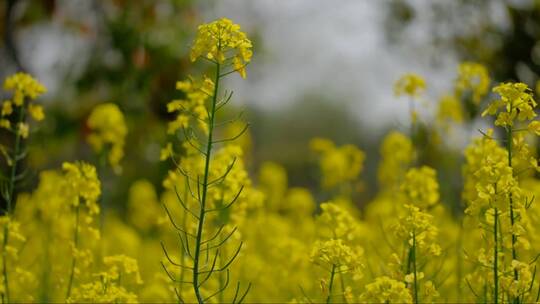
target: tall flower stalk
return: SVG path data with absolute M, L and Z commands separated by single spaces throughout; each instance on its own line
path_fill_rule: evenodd
M 28 138 L 29 132 L 29 127 L 26 121 L 28 113 L 35 121 L 40 121 L 44 119 L 43 108 L 39 105 L 37 105 L 31 102 L 41 95 L 46 92 L 46 88 L 40 83 L 29 75 L 25 73 L 16 73 L 5 80 L 4 85 L 4 89 L 12 92 L 12 100 L 3 100 L 0 121 L 0 128 L 3 128 L 14 134 L 13 147 L 9 147 L 1 146 L 1 150 L 4 157 L 9 168 L 9 174 L 3 176 L 3 181 L 0 188 L 2 197 L 5 203 L 4 216 L 8 218 L 3 227 L 2 258 L 2 271 L 4 287 L 4 292 L 1 297 L 4 303 L 10 303 L 10 293 L 7 261 L 8 257 L 7 249 L 9 242 L 11 218 L 13 212 L 15 201 L 15 186 L 25 177 L 24 172 L 20 174 L 20 162 L 24 160 L 26 153 L 23 148 L 23 140 Z
M 242 243 L 234 249 L 230 259 L 224 260 L 225 243 L 233 236 L 237 228 L 227 229 L 225 223 L 214 232 L 209 225 L 209 216 L 213 213 L 219 213 L 231 208 L 243 193 L 244 185 L 240 186 L 234 194 L 211 194 L 214 188 L 224 187 L 228 177 L 240 161 L 235 157 L 226 167 L 221 175 L 216 177 L 215 172 L 219 166 L 216 158 L 216 149 L 219 144 L 235 141 L 247 130 L 248 124 L 235 136 L 223 139 L 216 139 L 216 129 L 227 122 L 217 123 L 217 113 L 231 100 L 232 92 L 226 93 L 223 98 L 219 97 L 221 79 L 237 71 L 244 79 L 246 75 L 245 68 L 251 58 L 251 43 L 244 33 L 240 31 L 240 26 L 224 18 L 200 26 L 191 52 L 192 61 L 202 58 L 212 64 L 214 74 L 212 79 L 205 77 L 201 82 L 191 78 L 187 81 L 177 83 L 177 88 L 186 93 L 186 100 L 176 100 L 168 104 L 169 112 L 179 112 L 177 119 L 169 124 L 169 134 L 181 129 L 185 138 L 184 147 L 191 152 L 180 162 L 175 162 L 178 170 L 185 179 L 188 193 L 194 205 L 182 199 L 182 195 L 175 189 L 179 202 L 185 210 L 196 222 L 194 230 L 176 225 L 171 213 L 165 208 L 171 221 L 180 234 L 183 250 L 188 258 L 192 260 L 193 266 L 186 266 L 173 260 L 162 243 L 165 255 L 171 265 L 192 271 L 191 281 L 180 281 L 172 275 L 163 263 L 163 267 L 173 282 L 192 285 L 193 292 L 198 303 L 203 303 L 218 295 L 221 300 L 230 280 L 229 267 L 239 254 L 242 247 Z M 214 274 L 219 274 L 220 286 L 216 292 L 205 294 L 203 286 Z M 243 301 L 249 291 L 251 284 L 241 294 L 239 282 L 232 302 L 238 303 Z M 193 120 L 197 122 L 198 131 L 189 123 Z M 186 169 L 186 163 L 192 163 L 191 169 Z M 177 292 L 178 298 L 182 301 L 182 294 Z M 210 251 L 213 251 L 213 258 L 209 259 Z M 213 201 L 216 196 L 221 198 L 217 202 Z M 221 273 L 225 273 L 224 281 Z M 226 196 L 230 201 L 225 201 Z

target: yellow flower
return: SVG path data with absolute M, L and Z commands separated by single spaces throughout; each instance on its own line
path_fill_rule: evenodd
M 35 99 L 41 95 L 46 92 L 45 86 L 35 79 L 30 75 L 25 73 L 19 72 L 5 79 L 4 85 L 4 89 L 9 91 L 13 91 L 13 101 L 16 106 L 22 106 L 24 102 L 24 98 Z
M 363 164 L 365 157 L 365 153 L 353 145 L 348 144 L 338 147 L 334 145 L 334 143 L 327 139 L 319 138 L 313 138 L 310 144 L 311 148 L 320 155 L 319 165 L 322 176 L 322 181 L 321 181 L 323 188 L 330 189 L 346 182 L 352 182 L 356 180 L 360 174 L 363 168 Z
M 435 170 L 427 166 L 423 166 L 420 168 L 413 168 L 409 170 L 405 176 L 405 179 L 401 187 L 401 191 L 405 198 L 407 204 L 412 204 L 424 209 L 431 207 L 439 202 L 439 186 L 438 184 Z
M 459 65 L 458 70 L 458 77 L 455 82 L 455 88 L 456 96 L 461 99 L 465 92 L 470 91 L 472 94 L 472 99 L 473 103 L 477 105 L 481 102 L 482 98 L 486 95 L 489 89 L 490 82 L 490 78 L 486 67 L 481 64 L 472 62 L 464 62 Z
M 394 92 L 396 96 L 407 95 L 411 97 L 417 97 L 425 91 L 426 85 L 424 79 L 420 76 L 416 74 L 409 73 L 404 75 L 395 83 L 394 88 Z
M 528 121 L 537 116 L 534 110 L 537 104 L 534 100 L 531 91 L 525 83 L 504 83 L 497 86 L 492 90 L 496 93 L 499 94 L 501 98 L 492 102 L 482 114 L 482 116 L 489 115 L 497 116 L 495 123 L 495 125 L 505 127 L 512 127 L 515 121 Z
M 36 121 L 40 121 L 44 119 L 45 117 L 44 110 L 43 112 L 43 107 L 40 105 L 33 104 L 29 104 L 28 109 L 28 111 L 31 117 Z
M 360 261 L 360 257 L 357 252 L 362 250 L 355 250 L 344 244 L 342 240 L 338 239 L 331 239 L 324 242 L 317 241 L 311 255 L 311 261 L 315 264 L 323 267 L 328 270 L 335 266 L 337 273 L 345 273 L 349 272 L 353 273 L 357 273 L 362 266 Z
M 464 119 L 464 115 L 462 106 L 460 101 L 451 95 L 445 95 L 440 99 L 439 106 L 437 114 L 437 120 L 442 124 L 446 125 L 450 122 L 461 123 Z
M 252 43 L 247 37 L 245 33 L 241 31 L 239 25 L 226 18 L 223 18 L 207 24 L 200 25 L 198 29 L 197 36 L 193 45 L 190 56 L 192 61 L 197 60 L 201 56 L 223 65 L 226 61 L 231 60 L 234 69 L 244 78 L 246 77 L 245 66 L 250 62 L 252 55 Z
M 185 99 L 172 101 L 167 104 L 167 111 L 170 113 L 176 113 L 177 115 L 176 119 L 168 123 L 168 134 L 175 134 L 180 129 L 185 130 L 189 127 L 192 120 L 196 121 L 197 125 L 203 132 L 208 133 L 208 113 L 206 107 L 206 103 L 213 94 L 214 88 L 214 83 L 206 75 L 201 81 L 190 77 L 186 80 L 176 82 L 176 88 L 184 93 L 185 93 Z
M 27 138 L 29 134 L 29 125 L 26 123 L 21 122 L 21 123 L 18 124 L 18 129 L 17 131 L 19 135 L 23 138 Z
M 7 100 L 3 102 L 2 107 L 1 116 L 7 116 L 11 114 L 12 114 L 13 111 L 12 102 L 8 100 Z
M 376 278 L 374 282 L 366 285 L 364 290 L 359 298 L 359 302 L 366 303 L 412 303 L 412 297 L 409 290 L 403 282 L 397 281 L 388 277 L 384 276 Z
M 0 127 L 3 128 L 7 129 L 11 129 L 11 124 L 9 120 L 5 119 L 0 119 Z
M 385 137 L 380 148 L 381 159 L 377 173 L 378 181 L 383 188 L 389 188 L 392 190 L 401 183 L 407 170 L 412 163 L 413 162 L 415 153 L 413 145 L 410 138 L 399 132 L 393 131 Z
M 97 176 L 97 172 L 95 167 L 87 163 L 81 162 L 74 163 L 64 162 L 62 166 L 66 185 L 63 189 L 66 191 L 65 195 L 71 202 L 72 206 L 79 206 L 80 198 L 84 199 L 86 205 L 89 210 L 90 214 L 99 214 L 99 206 L 97 205 L 97 201 L 101 194 L 101 184 Z
M 120 110 L 116 104 L 110 103 L 105 103 L 97 106 L 93 109 L 87 121 L 87 125 L 92 131 L 87 140 L 94 150 L 95 152 L 100 153 L 104 148 L 108 147 L 108 159 L 109 163 L 117 173 L 121 171 L 121 167 L 119 164 L 124 155 L 124 150 L 125 138 L 128 132 L 123 113 Z

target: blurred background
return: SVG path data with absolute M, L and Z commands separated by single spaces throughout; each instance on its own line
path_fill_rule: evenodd
M 202 65 L 189 63 L 189 48 L 198 24 L 225 16 L 240 24 L 254 43 L 254 57 L 248 69 L 248 78 L 230 77 L 226 86 L 235 90 L 234 106 L 251 124 L 251 152 L 249 168 L 255 174 L 263 161 L 274 161 L 286 166 L 291 186 L 314 187 L 318 182 L 316 160 L 310 153 L 309 140 L 316 136 L 329 138 L 339 144 L 353 143 L 366 152 L 363 189 L 358 201 L 366 201 L 376 193 L 376 169 L 381 139 L 391 129 L 406 130 L 409 120 L 406 101 L 394 97 L 393 84 L 404 72 L 414 72 L 426 77 L 428 87 L 421 113 L 424 120 L 431 120 L 439 97 L 452 89 L 458 63 L 467 59 L 487 65 L 494 81 L 520 80 L 533 87 L 540 74 L 540 0 L 464 0 L 442 1 L 416 0 L 343 0 L 339 1 L 307 0 L 222 0 L 218 1 L 172 0 L 2 0 L 0 7 L 0 78 L 20 70 L 30 72 L 48 87 L 48 93 L 42 98 L 47 118 L 32 137 L 28 162 L 32 176 L 27 188 L 36 183 L 39 170 L 58 167 L 65 160 L 96 161 L 86 141 L 88 130 L 86 120 L 93 106 L 106 102 L 116 103 L 126 115 L 129 130 L 122 175 L 116 176 L 111 172 L 101 172 L 106 193 L 122 209 L 129 186 L 137 179 L 147 178 L 159 188 L 170 164 L 159 161 L 159 151 L 166 141 L 166 122 L 173 117 L 166 112 L 166 104 L 180 94 L 175 88 L 175 82 L 204 69 Z M 460 157 L 456 147 L 462 148 L 470 134 L 457 134 L 448 146 L 438 148 L 453 151 L 456 158 Z M 454 180 L 438 168 L 442 178 Z

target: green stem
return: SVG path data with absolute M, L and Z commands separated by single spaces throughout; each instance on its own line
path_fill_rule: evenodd
M 197 230 L 195 247 L 193 273 L 193 285 L 195 294 L 199 303 L 204 303 L 203 298 L 200 291 L 199 280 L 200 255 L 205 216 L 206 212 L 205 208 L 207 195 L 208 186 L 209 170 L 211 157 L 213 138 L 213 133 L 215 117 L 217 98 L 220 76 L 220 64 L 216 62 L 216 71 L 214 85 L 214 90 L 212 98 L 212 102 L 209 120 L 209 130 L 206 151 L 204 173 L 200 206 L 199 220 Z
M 498 303 L 499 292 L 498 291 L 499 284 L 498 279 L 499 281 L 498 272 L 498 234 L 497 236 L 498 230 L 498 210 L 496 207 L 494 210 L 495 214 L 494 215 L 494 262 L 493 266 L 494 286 L 494 297 L 493 302 L 496 304 Z
M 509 199 L 510 217 L 512 230 L 512 234 L 511 238 L 512 242 L 512 259 L 517 261 L 517 249 L 516 251 L 517 235 L 513 232 L 514 227 L 515 219 L 513 207 L 513 200 L 512 193 L 509 193 Z M 507 129 L 507 145 L 506 145 L 508 157 L 508 164 L 511 169 L 512 167 L 513 141 L 513 130 L 510 125 Z M 519 280 L 519 274 L 516 268 L 514 271 L 514 280 Z M 519 297 L 516 297 L 513 302 L 519 304 Z
M 336 265 L 334 263 L 332 266 L 330 279 L 329 283 L 328 294 L 326 301 L 326 304 L 327 304 L 331 303 L 332 291 L 335 274 L 336 269 Z
M 76 258 L 74 254 L 72 261 L 70 275 L 68 283 L 68 286 L 66 294 L 66 300 L 70 298 L 73 283 L 74 279 L 74 275 L 76 266 Z M 75 222 L 74 237 L 74 246 L 76 250 L 78 247 L 79 239 L 78 235 L 79 223 L 79 210 L 80 205 L 77 205 L 75 215 Z
M 411 249 L 412 251 L 412 263 L 413 267 L 414 285 L 414 294 L 415 304 L 417 304 L 419 303 L 418 296 L 418 291 L 417 272 L 416 253 L 416 236 L 414 232 L 413 233 L 413 244 Z
M 16 125 L 15 138 L 15 143 L 14 150 L 12 156 L 12 163 L 8 187 L 5 199 L 6 199 L 7 207 L 6 215 L 9 217 L 12 213 L 13 205 L 13 200 L 15 185 L 15 181 L 17 170 L 17 166 L 20 156 L 21 136 L 19 128 L 21 123 L 25 120 L 25 110 L 23 105 L 19 109 L 19 113 L 18 120 Z M 9 285 L 7 263 L 7 253 L 6 249 L 8 245 L 9 231 L 9 221 L 4 228 L 4 238 L 2 246 L 3 266 L 4 287 L 5 291 L 5 296 L 3 300 L 4 303 L 9 303 L 10 296 L 9 289 Z

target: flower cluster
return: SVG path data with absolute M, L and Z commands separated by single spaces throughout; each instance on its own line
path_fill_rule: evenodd
M 181 91 L 186 95 L 185 99 L 178 100 L 174 100 L 167 104 L 167 111 L 170 113 L 177 113 L 176 119 L 168 123 L 168 134 L 174 134 L 178 129 L 186 130 L 193 120 L 196 121 L 197 125 L 206 133 L 208 132 L 208 124 L 207 126 L 208 113 L 206 109 L 206 103 L 210 97 L 214 94 L 214 82 L 205 76 L 203 80 L 197 80 L 191 77 L 184 81 L 180 81 L 176 83 L 176 89 Z
M 486 95 L 489 89 L 490 83 L 490 78 L 486 67 L 481 64 L 473 62 L 463 62 L 458 67 L 458 76 L 455 82 L 455 95 L 461 99 L 465 93 L 470 93 L 474 104 L 478 105 Z
M 319 165 L 321 171 L 322 179 L 321 183 L 323 188 L 330 189 L 344 183 L 356 181 L 363 168 L 363 164 L 365 157 L 365 153 L 355 146 L 349 144 L 337 147 L 331 140 L 320 138 L 315 138 L 310 143 L 311 149 L 320 155 Z
M 424 209 L 428 209 L 439 202 L 439 186 L 438 184 L 435 170 L 427 166 L 423 166 L 419 168 L 413 168 L 408 171 L 401 186 L 401 191 L 407 204 L 412 204 Z
M 381 186 L 391 189 L 401 184 L 405 174 L 408 169 L 412 164 L 414 160 L 415 154 L 414 148 L 410 138 L 399 132 L 393 131 L 386 136 L 383 141 L 380 148 L 381 160 L 377 174 L 378 179 Z
M 396 82 L 394 86 L 394 92 L 396 96 L 407 95 L 414 98 L 420 96 L 424 92 L 426 88 L 426 84 L 424 79 L 420 75 L 409 73 L 404 75 L 399 79 Z
M 65 180 L 67 184 L 66 191 L 67 196 L 74 206 L 78 206 L 80 202 L 80 198 L 83 198 L 86 205 L 94 214 L 99 212 L 96 202 L 101 194 L 100 186 L 100 182 L 97 176 L 96 168 L 90 164 L 82 162 L 72 163 L 65 162 L 62 166 L 65 173 Z
M 87 139 L 89 143 L 97 154 L 105 150 L 108 155 L 108 161 L 115 171 L 120 173 L 121 167 L 119 163 L 124 156 L 124 152 L 125 138 L 128 132 L 123 113 L 120 110 L 116 104 L 110 103 L 105 103 L 97 106 L 93 109 L 87 121 L 88 126 L 92 132 Z
M 195 41 L 191 51 L 191 60 L 194 61 L 201 57 L 223 64 L 231 59 L 233 67 L 244 79 L 246 76 L 245 66 L 250 62 L 252 55 L 252 44 L 244 32 L 242 32 L 239 25 L 226 18 L 223 18 L 218 20 L 199 26 Z
M 365 291 L 361 294 L 359 298 L 359 302 L 364 303 L 412 303 L 412 297 L 409 290 L 406 286 L 404 282 L 395 280 L 385 276 L 376 278 L 374 282 L 370 283 L 365 286 Z
M 27 138 L 29 133 L 29 126 L 25 121 L 25 112 L 27 112 L 34 121 L 42 121 L 45 117 L 42 106 L 31 102 L 46 92 L 45 86 L 28 74 L 24 73 L 17 73 L 5 79 L 4 85 L 4 89 L 12 92 L 12 100 L 4 100 L 2 104 L 1 110 L 0 127 L 5 129 L 12 130 L 12 123 L 14 120 L 16 124 L 16 128 L 14 131 L 23 138 Z M 11 118 L 16 112 L 19 118 Z
M 409 246 L 414 246 L 417 250 L 425 255 L 426 254 L 437 256 L 441 254 L 441 248 L 437 241 L 439 230 L 433 223 L 433 216 L 430 214 L 413 205 L 405 205 L 406 212 L 404 216 L 401 217 L 399 223 L 394 227 L 396 235 L 399 239 L 405 240 Z
M 492 102 L 482 114 L 482 116 L 489 115 L 496 116 L 495 125 L 505 127 L 512 127 L 516 121 L 522 122 L 525 121 L 529 121 L 536 117 L 534 110 L 537 104 L 534 100 L 531 91 L 525 83 L 504 83 L 497 86 L 492 90 L 496 93 L 499 94 L 501 98 Z

